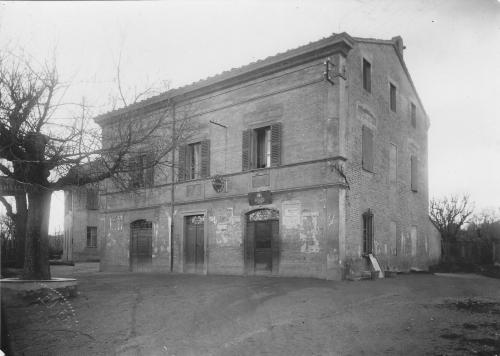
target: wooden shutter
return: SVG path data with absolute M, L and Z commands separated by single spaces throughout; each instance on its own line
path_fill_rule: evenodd
M 277 220 L 273 220 L 272 222 L 271 220 L 272 236 L 272 273 L 276 275 L 279 271 L 279 254 L 280 246 L 279 225 L 279 221 Z
M 255 226 L 255 222 L 247 222 L 247 226 L 245 240 L 245 269 L 247 274 L 254 274 L 254 244 Z
M 242 136 L 242 170 L 244 171 L 249 170 L 252 168 L 252 164 L 251 160 L 252 160 L 251 154 L 253 130 L 249 129 L 243 131 Z
M 363 126 L 362 129 L 362 167 L 366 170 L 373 172 L 373 161 L 374 163 L 373 154 L 373 135 L 372 130 L 365 126 Z
M 89 210 L 98 210 L 98 190 L 95 188 L 87 188 L 87 192 L 86 193 L 87 197 L 87 201 L 86 208 Z
M 185 181 L 186 179 L 186 161 L 187 145 L 182 145 L 179 147 L 178 158 L 178 181 Z
M 205 178 L 210 176 L 210 142 L 209 140 L 205 140 L 201 142 L 201 167 L 200 171 L 201 175 L 201 178 Z
M 419 191 L 418 190 L 418 160 L 416 156 L 411 156 L 411 190 L 415 192 Z
M 145 166 L 144 185 L 146 187 L 152 187 L 154 184 L 154 158 L 153 153 L 148 153 L 148 154 L 144 156 L 145 162 Z
M 271 166 L 273 167 L 281 165 L 281 123 L 276 123 L 271 125 Z

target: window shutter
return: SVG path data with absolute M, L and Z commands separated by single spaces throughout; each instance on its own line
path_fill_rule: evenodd
M 210 140 L 205 140 L 201 142 L 201 178 L 205 178 L 210 176 Z
M 142 166 L 140 156 L 134 156 L 129 159 L 127 163 L 130 179 L 130 187 L 133 188 L 138 188 L 141 175 Z
M 186 180 L 186 159 L 187 145 L 181 145 L 179 148 L 178 158 L 179 162 L 178 163 L 178 181 L 182 181 Z
M 145 167 L 144 186 L 147 187 L 153 187 L 154 183 L 154 158 L 153 153 L 148 153 L 145 157 Z
M 242 132 L 242 170 L 245 171 L 251 169 L 251 150 L 252 130 L 248 129 Z
M 411 156 L 411 189 L 412 191 L 417 192 L 418 190 L 418 158 L 415 156 Z
M 273 167 L 281 165 L 281 123 L 276 123 L 271 125 L 271 166 Z
M 86 208 L 89 210 L 98 210 L 98 190 L 95 188 L 87 188 L 87 201 Z
M 362 132 L 362 167 L 366 170 L 373 172 L 374 159 L 373 158 L 373 132 L 367 127 L 363 125 Z

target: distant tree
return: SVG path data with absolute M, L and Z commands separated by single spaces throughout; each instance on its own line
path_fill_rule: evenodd
M 70 117 L 55 116 L 65 104 L 62 100 L 65 87 L 59 80 L 55 64 L 36 65 L 34 61 L 1 51 L 0 58 L 0 180 L 23 185 L 26 193 L 18 195 L 27 202 L 26 223 L 18 226 L 26 226 L 23 271 L 22 277 L 26 279 L 50 279 L 48 235 L 51 196 L 52 192 L 74 186 L 80 186 L 95 183 L 108 178 L 115 178 L 123 187 L 130 186 L 125 182 L 138 169 L 135 161 L 131 159 L 147 149 L 149 153 L 147 161 L 141 163 L 141 167 L 145 169 L 160 165 L 172 165 L 171 158 L 176 145 L 185 135 L 189 125 L 179 124 L 175 130 L 171 130 L 172 122 L 168 118 L 172 108 L 168 99 L 162 99 L 162 107 L 156 114 L 140 121 L 127 114 L 114 124 L 105 146 L 101 146 L 101 130 L 90 121 L 88 109 L 84 102 L 76 105 L 78 112 Z M 3 198 L 2 203 L 13 213 Z
M 471 216 L 470 222 L 467 228 L 468 236 L 472 238 L 475 238 L 487 241 L 500 241 L 500 209 L 495 210 L 493 209 L 484 209 L 479 213 L 475 214 Z
M 442 242 L 442 250 L 443 258 L 446 258 L 445 253 L 446 253 L 445 244 L 456 241 L 461 229 L 471 216 L 473 212 L 473 207 L 468 195 L 463 195 L 461 196 L 456 196 L 444 197 L 440 199 L 431 199 L 430 204 L 430 218 L 441 234 Z

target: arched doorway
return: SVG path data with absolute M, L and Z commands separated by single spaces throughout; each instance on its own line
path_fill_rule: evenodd
M 134 272 L 147 272 L 151 271 L 152 261 L 152 222 L 144 220 L 137 220 L 132 222 L 130 226 L 131 233 L 130 242 L 130 270 Z
M 264 274 L 277 273 L 279 262 L 279 211 L 272 209 L 259 209 L 247 213 L 247 221 L 245 241 L 245 265 L 247 274 Z

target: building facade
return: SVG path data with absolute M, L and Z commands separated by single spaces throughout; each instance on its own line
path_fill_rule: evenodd
M 96 225 L 102 270 L 164 271 L 213 274 L 266 275 L 320 278 L 338 280 L 367 269 L 367 254 L 374 254 L 382 269 L 407 270 L 412 267 L 425 268 L 439 258 L 440 242 L 428 219 L 427 137 L 429 121 L 403 59 L 403 44 L 400 37 L 387 40 L 354 38 L 342 32 L 309 44 L 212 77 L 96 118 L 103 131 L 103 137 L 108 137 L 116 123 L 123 119 L 144 120 L 155 116 L 169 103 L 169 119 L 175 121 L 182 117 L 196 124 L 196 131 L 174 150 L 175 175 L 153 170 L 141 173 L 133 191 L 114 189 L 108 181 L 100 198 Z
M 63 261 L 72 261 L 76 262 L 91 261 L 98 261 L 100 256 L 99 251 L 99 242 L 97 233 L 99 218 L 99 197 L 98 186 L 83 186 L 81 187 L 72 187 L 65 190 L 64 195 L 65 199 L 63 252 L 62 257 Z

